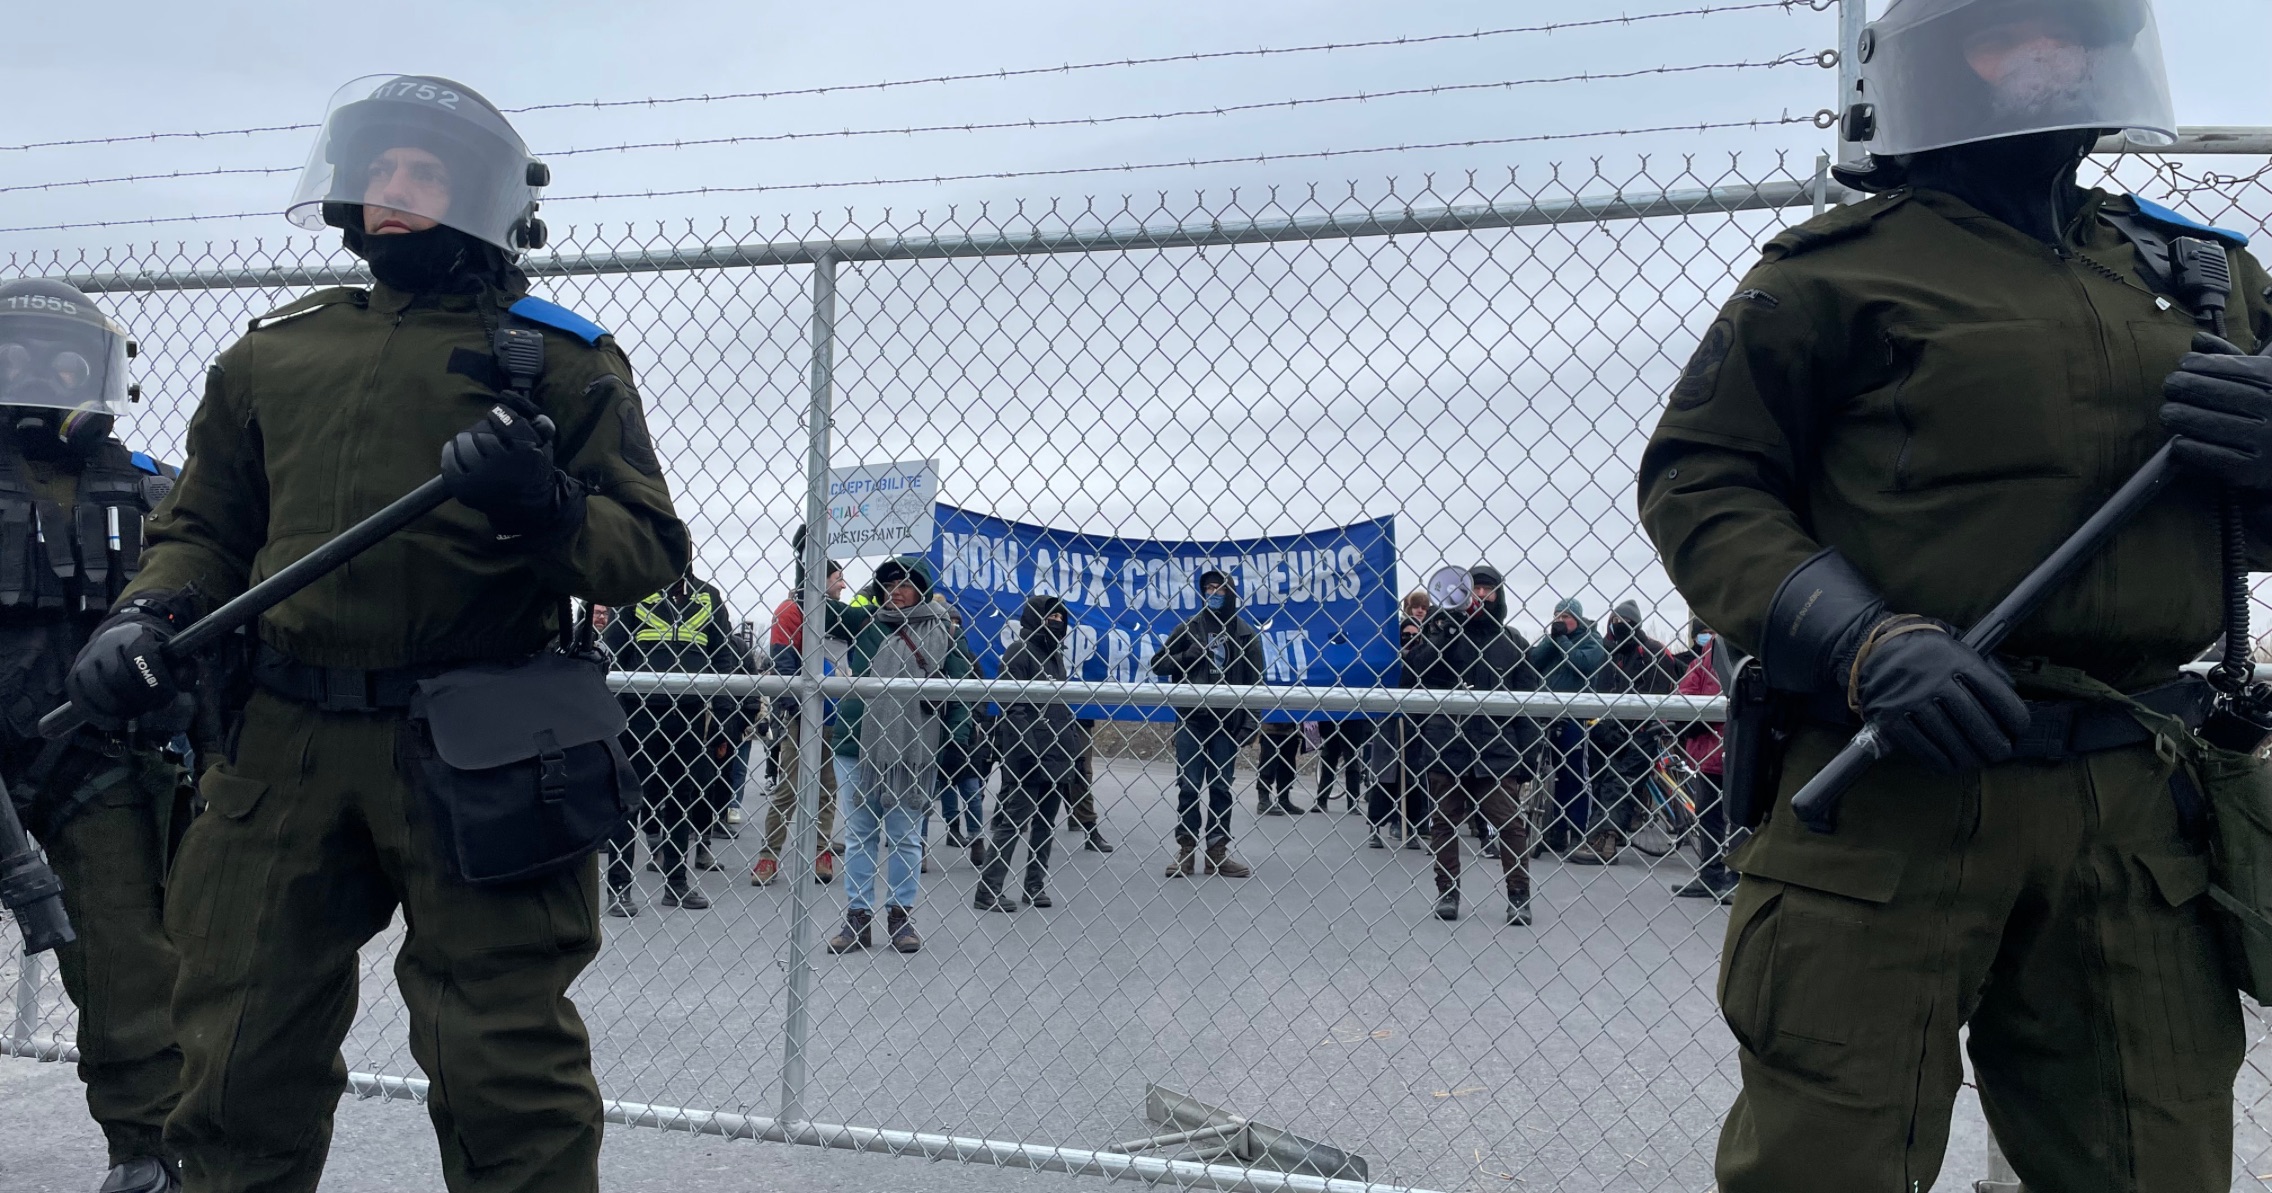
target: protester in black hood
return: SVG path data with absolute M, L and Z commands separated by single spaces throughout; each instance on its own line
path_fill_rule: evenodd
M 1198 846 L 1205 841 L 1207 872 L 1232 877 L 1248 877 L 1252 869 L 1228 854 L 1235 763 L 1238 751 L 1255 732 L 1256 718 L 1247 709 L 1184 709 L 1175 738 L 1178 773 L 1178 854 L 1165 870 L 1168 877 L 1190 876 L 1196 871 Z M 1170 682 L 1245 685 L 1261 684 L 1264 676 L 1264 656 L 1259 634 L 1237 612 L 1237 600 L 1228 574 L 1210 569 L 1197 578 L 1201 609 L 1174 629 L 1150 662 L 1150 669 Z
M 1525 926 L 1531 921 L 1529 872 L 1530 826 L 1522 802 L 1540 732 L 1532 720 L 1523 717 L 1429 714 L 1421 718 L 1409 765 L 1424 776 L 1434 804 L 1430 827 L 1439 919 L 1454 920 L 1460 915 L 1458 826 L 1479 807 L 1496 843 L 1508 903 L 1506 923 Z M 1505 623 L 1507 609 L 1501 572 L 1486 565 L 1470 570 L 1472 594 L 1468 608 L 1434 610 L 1405 654 L 1410 684 L 1418 688 L 1485 691 L 1528 691 L 1540 688 L 1539 676 L 1529 660 L 1530 643 Z
M 1053 904 L 1046 887 L 1055 821 L 1072 789 L 1088 736 L 1068 704 L 1020 701 L 1004 704 L 996 735 L 1005 777 L 988 831 L 982 871 L 973 906 L 980 910 L 1015 911 L 1020 904 L 1002 894 L 1019 837 L 1028 840 L 1029 856 L 1023 879 L 1024 905 L 1044 908 Z M 1007 680 L 1067 680 L 1066 649 L 1072 616 L 1065 602 L 1054 595 L 1029 596 L 1019 614 L 1020 633 L 1003 656 L 1002 677 Z
M 1576 864 L 1611 864 L 1616 860 L 1629 833 L 1638 827 L 1642 806 L 1637 794 L 1668 742 L 1666 730 L 1656 721 L 1632 721 L 1604 716 L 1595 723 L 1589 734 L 1593 818 L 1585 841 L 1565 858 Z M 1629 599 L 1617 604 L 1601 629 L 1609 663 L 1596 672 L 1595 690 L 1605 694 L 1671 694 L 1679 680 L 1663 643 L 1647 635 L 1641 628 L 1642 612 L 1637 602 Z

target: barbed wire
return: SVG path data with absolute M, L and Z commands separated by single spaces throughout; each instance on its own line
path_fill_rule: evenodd
M 1824 65 L 1823 54 L 1801 50 L 1766 60 L 1656 67 L 1609 73 L 1590 72 L 1480 83 L 1451 84 L 1195 108 L 1163 112 L 989 122 L 764 134 L 632 143 L 545 152 L 539 156 L 551 159 L 590 154 L 666 148 L 673 149 L 838 138 L 1097 126 L 1292 109 L 1321 105 L 1511 89 L 1526 86 L 1630 79 L 1650 76 L 1802 65 Z
M 1601 137 L 1762 128 L 1796 124 L 1817 124 L 1822 112 L 1800 116 L 1785 115 L 1774 119 L 1698 123 L 1560 134 L 1540 134 L 1403 144 L 1350 149 L 1251 154 L 1238 156 L 1102 166 L 1071 167 L 787 184 L 762 184 L 728 187 L 705 187 L 563 196 L 546 200 L 555 203 L 720 194 L 736 194 L 969 181 L 986 181 L 1135 172 L 1148 170 L 1327 159 L 1391 153 L 1565 141 Z
M 990 122 L 757 134 L 631 143 L 540 152 L 537 157 L 552 159 L 601 153 L 700 148 L 838 138 L 923 135 L 937 133 L 1028 130 L 1068 127 L 1099 127 L 1124 123 L 1155 122 L 1198 117 L 1220 117 L 1259 111 L 1291 110 L 1322 105 L 1500 90 L 1538 85 L 1621 80 L 1652 76 L 1824 64 L 1824 55 L 1800 49 L 1768 60 L 1666 66 L 1605 73 L 1591 72 L 1479 83 L 1449 84 L 1157 112 Z M 304 167 L 290 167 L 183 170 L 48 182 L 0 185 L 0 194 L 194 178 L 295 173 Z
M 1826 112 L 1735 121 L 1690 123 L 1572 133 L 1536 134 L 1345 149 L 1273 153 L 1102 166 L 1069 167 L 894 178 L 616 192 L 546 198 L 546 204 L 624 199 L 842 189 L 856 187 L 1075 176 L 1242 164 L 1329 159 L 1394 153 L 1684 132 L 1766 128 L 1802 124 L 1821 125 Z M 0 227 L 0 234 L 137 226 L 273 217 L 280 213 L 272 209 L 260 211 Z
M 504 109 L 509 114 L 571 109 L 605 109 L 784 98 L 1074 73 L 1109 69 L 1377 48 L 1392 48 L 1619 25 L 1773 9 L 1824 11 L 1833 0 L 1754 0 L 1748 3 L 1696 7 L 1672 11 L 1443 34 L 1229 51 L 1213 51 L 965 73 L 854 84 L 825 85 L 791 89 L 620 100 L 564 101 Z M 314 129 L 320 124 L 310 122 L 209 130 L 164 131 L 0 145 L 0 153 L 185 139 L 203 139 Z

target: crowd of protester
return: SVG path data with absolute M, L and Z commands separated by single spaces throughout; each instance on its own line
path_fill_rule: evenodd
M 1393 716 L 1260 714 L 1240 708 L 1182 708 L 1173 731 L 1174 817 L 1166 878 L 1249 877 L 1254 868 L 1232 852 L 1239 760 L 1254 745 L 1256 816 L 1328 813 L 1336 795 L 1366 822 L 1365 848 L 1428 851 L 1442 920 L 1462 916 L 1462 831 L 1498 869 L 1506 924 L 1531 923 L 1532 862 L 1542 857 L 1590 867 L 1616 864 L 1643 830 L 1693 845 L 1697 873 L 1673 893 L 1725 901 L 1735 882 L 1724 860 L 1730 836 L 1719 798 L 1720 727 L 1707 723 L 1426 713 Z M 880 878 L 883 942 L 904 953 L 921 949 L 915 916 L 934 841 L 979 872 L 973 907 L 1002 914 L 1055 905 L 1049 878 L 1059 824 L 1081 833 L 1085 850 L 1110 853 L 1095 802 L 1095 726 L 1068 703 L 1019 700 L 984 706 L 889 694 L 829 702 L 818 734 L 825 759 L 808 848 L 815 881 L 842 885 L 845 916 L 826 946 L 838 954 L 875 946 Z M 609 846 L 607 912 L 639 915 L 631 855 L 643 836 L 667 906 L 696 912 L 710 906 L 698 875 L 718 869 L 706 841 L 740 832 L 742 790 L 755 785 L 763 832 L 749 884 L 768 887 L 781 879 L 806 746 L 795 698 L 624 694 L 628 751 L 644 783 L 646 808 Z M 1509 622 L 1503 575 L 1489 566 L 1472 568 L 1466 605 L 1443 608 L 1424 591 L 1403 599 L 1397 629 L 1403 685 L 1418 689 L 1708 696 L 1720 691 L 1712 633 L 1699 625 L 1677 646 L 1647 635 L 1639 603 L 1621 600 L 1597 627 L 1577 599 L 1562 599 L 1535 643 Z M 823 673 L 903 678 L 980 676 L 961 613 L 935 591 L 929 561 L 910 555 L 887 560 L 851 599 L 841 564 L 827 564 Z M 808 648 L 801 577 L 773 614 L 762 655 L 748 626 L 738 633 L 720 590 L 692 574 L 634 606 L 593 613 L 619 670 L 715 674 L 796 673 Z M 1263 681 L 1263 646 L 1225 573 L 1198 575 L 1197 611 L 1170 632 L 1148 666 L 1170 683 L 1251 685 Z M 1036 594 L 1025 601 L 1002 657 L 1001 679 L 1065 680 L 1072 613 L 1061 598 Z M 1303 755 L 1318 755 L 1313 799 L 1297 797 Z M 762 752 L 763 784 L 748 783 L 750 751 Z

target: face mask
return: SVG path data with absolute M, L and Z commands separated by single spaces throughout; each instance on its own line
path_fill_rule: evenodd
M 1226 604 L 1226 595 L 1220 592 L 1205 594 L 1204 601 L 1205 606 L 1208 610 L 1219 612 L 1223 610 Z
M 1714 640 L 1714 635 L 1707 632 L 1696 635 L 1696 642 L 1699 647 L 1709 646 Z

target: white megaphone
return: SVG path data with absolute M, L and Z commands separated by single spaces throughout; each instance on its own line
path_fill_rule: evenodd
M 1465 611 L 1471 605 L 1473 597 L 1473 579 L 1468 569 L 1455 566 L 1446 566 L 1433 573 L 1426 583 L 1426 591 L 1437 609 L 1453 611 Z

